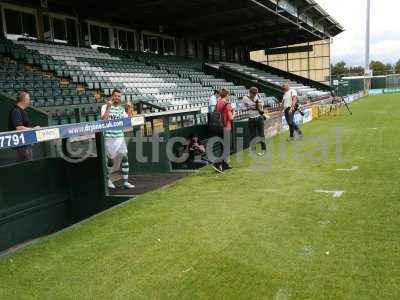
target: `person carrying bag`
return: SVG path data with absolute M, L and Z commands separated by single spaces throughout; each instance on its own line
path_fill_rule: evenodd
M 266 148 L 267 150 L 265 139 L 265 128 L 264 123 L 266 119 L 264 112 L 264 107 L 263 103 L 260 98 L 257 87 L 252 87 L 249 91 L 249 95 L 243 98 L 243 104 L 249 115 L 249 122 L 250 140 L 252 141 L 256 138 L 261 139 L 260 143 L 262 152 L 256 153 L 261 156 L 265 154 Z M 252 150 L 255 150 L 256 144 L 252 144 L 253 148 Z

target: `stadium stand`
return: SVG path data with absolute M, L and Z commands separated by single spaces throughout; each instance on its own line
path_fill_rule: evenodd
M 204 62 L 197 59 L 191 59 L 174 56 L 163 56 L 151 54 L 138 53 L 113 49 L 104 48 L 99 51 L 104 51 L 119 57 L 129 57 L 148 64 L 161 71 L 164 70 L 169 74 L 176 75 L 176 77 L 172 76 L 171 78 L 179 78 L 185 82 L 189 81 L 195 90 L 186 92 L 183 90 L 179 89 L 179 82 L 176 90 L 172 89 L 166 97 L 175 101 L 190 101 L 197 101 L 203 104 L 201 106 L 207 106 L 208 98 L 213 92 L 213 90 L 218 90 L 224 88 L 228 89 L 232 94 L 231 100 L 239 110 L 241 106 L 239 100 L 249 92 L 245 86 L 238 86 L 231 82 L 206 74 L 202 71 Z M 276 102 L 276 99 L 272 97 L 268 97 L 264 94 L 261 94 L 262 99 L 266 103 Z M 142 91 L 142 93 L 146 93 L 146 91 Z M 187 99 L 188 97 L 193 99 Z
M 294 88 L 298 92 L 300 101 L 305 102 L 309 100 L 319 100 L 330 96 L 330 91 L 322 91 L 312 87 L 303 85 L 303 84 L 287 79 L 271 73 L 268 73 L 262 70 L 247 66 L 243 64 L 234 63 L 230 63 L 222 62 L 222 68 L 226 68 L 233 71 L 246 75 L 254 79 L 258 80 L 262 82 L 264 81 L 279 87 L 285 82 L 289 82 L 290 86 Z

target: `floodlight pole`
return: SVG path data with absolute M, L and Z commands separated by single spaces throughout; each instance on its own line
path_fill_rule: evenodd
M 369 62 L 370 64 L 370 14 L 371 4 L 370 0 L 367 0 L 367 4 L 366 25 L 366 37 L 365 58 L 365 67 L 364 84 L 364 88 L 365 92 L 369 91 L 371 79 L 369 78 L 370 74 L 367 74 L 367 70 L 371 69 L 370 68 Z

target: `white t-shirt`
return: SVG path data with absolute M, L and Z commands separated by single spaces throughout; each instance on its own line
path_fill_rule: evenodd
M 210 113 L 214 111 L 218 100 L 216 96 L 214 95 L 212 95 L 209 99 L 208 108 Z
M 283 100 L 284 108 L 290 108 L 292 105 L 292 97 L 296 96 L 297 97 L 298 95 L 296 90 L 292 89 L 288 90 L 290 91 L 285 92 L 284 97 L 283 95 Z
M 209 99 L 209 106 L 216 106 L 217 102 L 217 97 L 214 95 L 212 95 Z

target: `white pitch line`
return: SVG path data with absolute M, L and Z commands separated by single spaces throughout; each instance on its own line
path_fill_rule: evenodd
M 367 128 L 367 130 L 378 130 L 378 128 Z
M 347 172 L 351 172 L 356 171 L 360 168 L 358 166 L 354 166 L 350 169 L 336 169 L 336 171 Z
M 335 191 L 319 190 L 315 190 L 316 193 L 321 193 L 332 194 L 333 199 L 334 198 L 338 198 L 342 197 L 345 192 L 346 191 Z
M 186 273 L 192 270 L 192 268 L 188 268 L 190 269 L 187 269 L 181 272 Z

